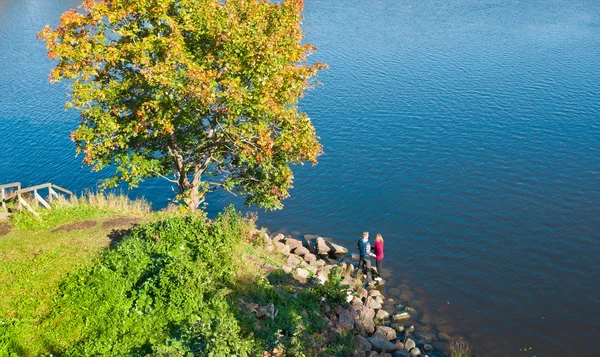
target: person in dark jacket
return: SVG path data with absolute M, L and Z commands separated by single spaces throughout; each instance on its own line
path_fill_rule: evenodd
M 369 236 L 368 232 L 363 232 L 362 237 L 357 244 L 359 252 L 359 270 L 366 271 L 368 283 L 372 283 L 371 266 L 371 257 L 375 256 L 371 251 L 371 246 L 368 240 Z

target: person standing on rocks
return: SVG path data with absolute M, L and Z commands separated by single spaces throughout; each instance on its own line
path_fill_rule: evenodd
M 363 232 L 362 237 L 358 242 L 359 256 L 360 254 L 359 270 L 366 271 L 368 283 L 372 283 L 371 266 L 371 257 L 376 257 L 371 251 L 371 246 L 369 240 L 368 241 L 369 236 L 368 232 Z
M 382 280 L 382 261 L 384 257 L 384 242 L 383 238 L 381 234 L 377 234 L 375 238 L 375 254 L 376 262 L 377 274 L 378 276 L 374 279 L 378 281 Z

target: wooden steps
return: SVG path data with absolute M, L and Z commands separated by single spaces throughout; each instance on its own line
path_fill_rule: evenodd
M 30 204 L 32 201 L 27 201 L 23 196 L 23 194 L 29 194 L 24 196 L 31 196 L 32 200 L 46 209 L 51 209 L 51 204 L 52 200 L 58 198 L 59 193 L 73 197 L 73 193 L 72 192 L 54 184 L 50 183 L 25 188 L 21 188 L 21 182 L 8 183 L 0 186 L 0 209 L 5 210 L 7 209 L 6 203 L 11 201 L 16 203 L 16 209 L 20 211 L 24 208 L 26 209 L 38 218 L 40 218 L 40 216 Z M 0 212 L 0 219 L 8 219 L 11 215 L 7 213 Z M 38 191 L 45 189 L 49 192 L 45 199 Z

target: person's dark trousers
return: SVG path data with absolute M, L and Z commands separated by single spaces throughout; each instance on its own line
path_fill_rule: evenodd
M 376 260 L 376 264 L 377 272 L 378 277 L 382 277 L 382 259 L 378 260 Z
M 366 271 L 368 282 L 371 282 L 372 280 L 371 269 L 371 261 L 369 257 L 361 257 L 359 268 L 363 270 L 363 273 L 366 269 Z

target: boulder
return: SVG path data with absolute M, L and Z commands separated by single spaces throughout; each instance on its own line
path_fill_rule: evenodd
M 433 349 L 432 345 L 428 344 L 426 344 L 423 346 L 423 350 L 427 353 L 431 352 Z
M 379 332 L 380 332 L 386 336 L 389 341 L 391 341 L 397 338 L 397 336 L 396 332 L 393 328 L 386 326 L 378 326 L 376 329 L 376 333 Z
M 263 235 L 263 242 L 265 246 L 268 246 L 273 244 L 273 242 L 269 236 L 268 233 L 265 232 Z
M 451 337 L 447 334 L 443 332 L 439 332 L 437 335 L 438 339 L 442 340 L 443 341 L 450 341 L 451 339 Z
M 365 299 L 368 297 L 368 291 L 362 287 L 357 290 L 357 292 L 358 296 L 362 299 L 364 300 Z
M 395 348 L 395 344 L 391 342 L 387 339 L 386 335 L 381 332 L 374 332 L 376 333 L 372 336 L 368 338 L 368 340 L 371 344 L 373 349 L 380 352 L 393 351 Z
M 416 336 L 425 343 L 431 343 L 432 339 L 433 341 L 433 337 L 431 334 L 427 333 L 417 333 Z
M 353 338 L 354 345 L 357 352 L 362 352 L 371 350 L 372 346 L 370 342 L 365 338 L 359 335 L 354 335 Z
M 392 353 L 392 357 L 411 357 L 409 352 L 404 350 L 397 350 Z
M 385 320 L 389 318 L 390 314 L 386 311 L 382 309 L 379 309 L 376 314 L 375 317 L 377 319 L 381 321 L 381 320 Z
M 382 294 L 379 290 L 375 289 L 373 289 L 368 292 L 368 295 L 374 297 L 378 296 L 382 296 Z
M 398 340 L 394 342 L 395 346 L 396 349 L 399 350 L 404 350 L 404 344 L 400 341 Z
M 371 334 L 375 331 L 375 324 L 373 320 L 373 317 L 369 317 L 364 311 L 359 312 L 359 317 L 356 322 L 358 326 L 366 332 L 366 333 Z
M 290 237 L 286 238 L 285 238 L 283 242 L 289 247 L 292 252 L 295 251 L 293 250 L 300 247 L 304 248 L 301 241 L 298 240 Z
M 308 278 L 309 274 L 309 271 L 302 268 L 297 268 L 295 273 L 295 277 L 299 279 L 296 280 L 304 281 Z
M 284 265 L 282 269 L 283 269 L 283 270 L 286 274 L 290 274 L 292 272 L 293 268 L 293 266 L 288 264 L 287 264 L 285 265 Z
M 415 341 L 410 338 L 409 338 L 405 341 L 404 346 L 404 350 L 409 351 L 414 348 L 416 347 L 416 345 Z
M 411 357 L 416 357 L 421 356 L 421 352 L 420 352 L 419 348 L 415 347 L 410 350 L 410 353 Z
M 365 355 L 365 357 L 377 357 L 380 355 L 375 351 L 374 351 L 370 350 L 372 351 L 367 351 Z
M 382 305 L 383 305 L 384 302 L 382 298 L 380 297 L 382 296 L 375 296 L 373 297 L 372 297 L 375 301 Z
M 302 246 L 294 248 L 291 249 L 292 253 L 296 254 L 296 255 L 304 257 L 305 256 L 310 254 L 310 255 L 315 256 L 310 253 L 308 249 Z
M 277 251 L 285 255 L 289 255 L 290 253 L 290 247 L 280 242 L 275 242 L 274 245 Z
M 415 329 L 414 325 L 411 325 L 408 329 L 408 333 L 412 333 L 416 330 Z
M 400 313 L 393 316 L 393 321 L 395 322 L 399 322 L 403 321 L 408 320 L 411 318 L 410 314 L 406 313 L 408 312 L 402 312 L 404 313 Z
M 355 321 L 349 313 L 345 311 L 341 311 L 338 315 L 338 319 L 336 325 L 337 329 L 344 333 L 352 330 L 354 326 Z
M 304 254 L 303 258 L 306 262 L 312 265 L 315 265 L 312 263 L 317 261 L 317 257 L 313 254 L 311 253 L 309 253 L 305 255 Z
M 392 357 L 392 354 L 390 353 L 382 353 L 381 352 L 380 357 Z
M 365 306 L 369 307 L 373 309 L 381 309 L 382 307 L 382 305 L 376 301 L 376 300 L 371 297 L 367 297 L 366 301 L 365 302 Z
M 294 255 L 289 255 L 287 259 L 287 263 L 290 265 L 295 266 L 301 263 L 301 259 Z
M 345 247 L 329 242 L 327 242 L 327 246 L 328 245 L 330 249 L 329 251 L 329 255 L 337 259 L 342 257 L 348 253 L 348 251 Z
M 400 333 L 404 332 L 404 326 L 402 324 L 398 323 L 393 323 L 391 327 L 398 333 Z
M 328 274 L 323 270 L 318 270 L 317 274 L 316 272 L 316 277 L 319 281 L 320 283 L 324 284 L 328 279 Z M 350 296 L 352 296 L 351 294 Z M 348 302 L 350 302 L 349 300 Z
M 331 249 L 327 242 L 321 237 L 318 237 L 312 240 L 312 246 L 315 253 L 315 254 L 324 255 L 328 255 Z
M 313 265 L 320 268 L 325 266 L 325 262 L 322 260 L 317 258 L 316 260 L 309 262 Z
M 280 233 L 278 234 L 274 237 L 272 238 L 273 242 L 281 242 L 285 238 L 283 234 Z

